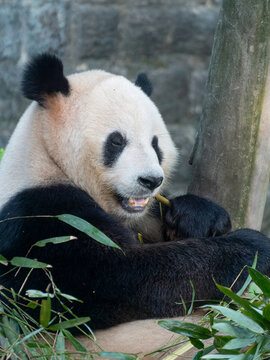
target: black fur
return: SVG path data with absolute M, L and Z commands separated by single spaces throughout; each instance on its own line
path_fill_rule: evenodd
M 139 73 L 135 82 L 135 85 L 141 88 L 144 92 L 144 93 L 150 97 L 152 93 L 153 89 L 152 85 L 150 81 L 145 73 Z
M 105 141 L 104 145 L 103 156 L 104 165 L 107 166 L 111 167 L 116 161 L 124 149 L 127 144 L 127 140 L 122 136 L 120 132 L 116 131 L 109 135 Z
M 170 201 L 171 205 L 170 208 L 165 208 L 166 217 L 165 215 L 166 228 L 168 231 L 169 239 L 175 239 L 173 238 L 183 239 L 191 237 L 208 237 L 219 236 L 228 233 L 231 229 L 231 223 L 229 215 L 224 209 L 210 200 L 190 194 L 186 195 L 177 197 Z
M 48 245 L 43 248 L 34 247 L 29 254 L 29 258 L 35 258 L 53 265 L 52 272 L 56 284 L 63 292 L 71 294 L 83 300 L 85 303 L 74 303 L 74 312 L 79 316 L 90 315 L 92 328 L 103 328 L 123 322 L 137 319 L 167 317 L 182 314 L 182 307 L 177 303 L 181 302 L 181 296 L 187 302 L 191 300 L 192 292 L 190 281 L 191 279 L 196 289 L 196 299 L 219 299 L 222 295 L 214 285 L 213 278 L 222 285 L 230 286 L 244 265 L 252 265 L 256 251 L 258 251 L 258 270 L 270 275 L 270 240 L 260 233 L 250 230 L 240 230 L 225 236 L 211 238 L 193 239 L 152 244 L 138 244 L 135 236 L 118 221 L 104 212 L 86 193 L 72 186 L 59 185 L 46 188 L 36 188 L 23 191 L 8 202 L 0 214 L 1 219 L 20 216 L 33 215 L 70 213 L 83 218 L 99 228 L 123 248 L 124 253 L 116 249 L 104 246 L 66 224 L 52 218 L 19 219 L 0 223 L 0 253 L 9 259 L 15 256 L 25 256 L 31 245 L 41 239 L 63 235 L 74 235 L 79 239 L 57 245 Z M 42 270 L 33 270 L 23 289 L 33 288 L 45 291 L 49 281 Z M 27 273 L 22 268 L 16 277 L 11 273 L 1 278 L 2 285 L 18 290 Z M 219 219 L 219 216 L 213 215 L 211 209 L 218 210 L 211 202 L 205 202 L 204 211 L 206 217 Z M 190 211 L 185 203 L 185 211 L 195 212 L 191 219 L 189 234 L 196 230 L 192 221 L 197 218 L 193 200 Z M 245 277 L 241 276 L 236 285 L 235 290 L 241 286 Z M 173 206 L 181 209 L 182 203 L 177 200 Z M 4 273 L 8 269 L 2 265 Z
M 158 144 L 158 137 L 156 136 L 154 136 L 152 140 L 152 146 L 156 152 L 160 165 L 163 159 L 163 153 L 160 148 Z
M 46 99 L 46 95 L 52 95 L 59 92 L 66 96 L 69 94 L 70 90 L 69 84 L 67 79 L 63 73 L 63 65 L 60 59 L 55 56 L 56 55 L 44 53 L 33 58 L 28 64 L 25 69 L 23 73 L 22 86 L 22 91 L 25 97 L 29 99 L 37 101 L 40 105 L 44 106 Z

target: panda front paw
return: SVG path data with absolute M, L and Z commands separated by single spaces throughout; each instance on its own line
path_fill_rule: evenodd
M 231 223 L 229 215 L 226 210 L 212 201 L 201 197 L 190 194 L 177 197 L 171 200 L 170 201 L 170 206 L 167 210 L 165 216 L 165 224 L 167 239 L 172 241 L 173 240 L 188 238 L 197 238 L 217 236 L 225 234 L 231 230 Z

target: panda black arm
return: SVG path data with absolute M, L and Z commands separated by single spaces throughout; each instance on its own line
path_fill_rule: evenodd
M 94 328 L 102 328 L 135 319 L 180 315 L 183 309 L 178 305 L 182 298 L 189 302 L 192 296 L 191 279 L 195 287 L 197 299 L 212 299 L 221 297 L 211 278 L 226 286 L 230 286 L 244 265 L 252 264 L 256 251 L 259 251 L 258 269 L 269 275 L 270 261 L 270 241 L 258 232 L 247 230 L 238 231 L 227 236 L 208 239 L 187 239 L 179 242 L 139 245 L 134 243 L 132 235 L 117 221 L 102 211 L 87 194 L 73 187 L 58 186 L 45 189 L 39 188 L 25 191 L 15 196 L 2 210 L 1 218 L 18 216 L 69 213 L 82 217 L 101 229 L 123 248 L 124 252 L 101 245 L 84 234 L 53 218 L 19 219 L 0 223 L 0 253 L 9 258 L 16 255 L 24 256 L 32 243 L 45 238 L 63 235 L 75 235 L 79 239 L 58 245 L 48 245 L 43 248 L 33 248 L 29 256 L 53 265 L 52 274 L 56 284 L 63 292 L 71 294 L 83 300 L 83 304 L 74 304 L 74 311 L 78 316 L 89 315 L 92 320 L 90 325 Z M 35 288 L 44 291 L 49 281 L 42 270 L 34 270 L 28 279 L 24 289 Z M 12 273 L 0 279 L 3 286 L 19 289 L 26 274 L 22 269 L 15 279 Z
M 0 215 L 0 220 L 11 218 L 33 216 L 37 216 L 37 218 L 29 219 L 25 218 L 5 221 L 0 224 L 1 233 L 0 236 L 0 250 L 9 256 L 14 256 L 14 250 L 17 254 L 24 255 L 33 244 L 38 240 L 67 234 L 70 235 L 75 234 L 75 229 L 62 223 L 55 218 L 41 218 L 37 215 L 58 215 L 68 213 L 82 218 L 89 221 L 108 236 L 113 237 L 116 242 L 121 246 L 123 242 L 134 242 L 132 234 L 128 229 L 124 227 L 116 220 L 104 212 L 88 194 L 81 190 L 72 186 L 66 185 L 56 185 L 48 187 L 38 187 L 22 191 L 13 197 L 2 209 Z M 24 241 L 20 240 L 23 232 Z

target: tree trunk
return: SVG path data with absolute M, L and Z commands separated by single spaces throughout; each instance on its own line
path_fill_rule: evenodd
M 214 42 L 206 90 L 206 95 L 198 135 L 192 156 L 193 170 L 193 179 L 189 188 L 189 192 L 210 198 L 226 208 L 230 213 L 234 228 L 245 227 L 260 229 L 266 199 L 270 170 L 270 77 L 268 72 L 270 55 L 270 0 L 223 0 Z

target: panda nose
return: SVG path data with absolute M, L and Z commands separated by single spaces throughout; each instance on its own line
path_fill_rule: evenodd
M 150 190 L 154 190 L 156 188 L 160 186 L 163 180 L 163 177 L 155 177 L 150 176 L 146 177 L 139 177 L 138 180 L 139 184 L 146 188 Z

